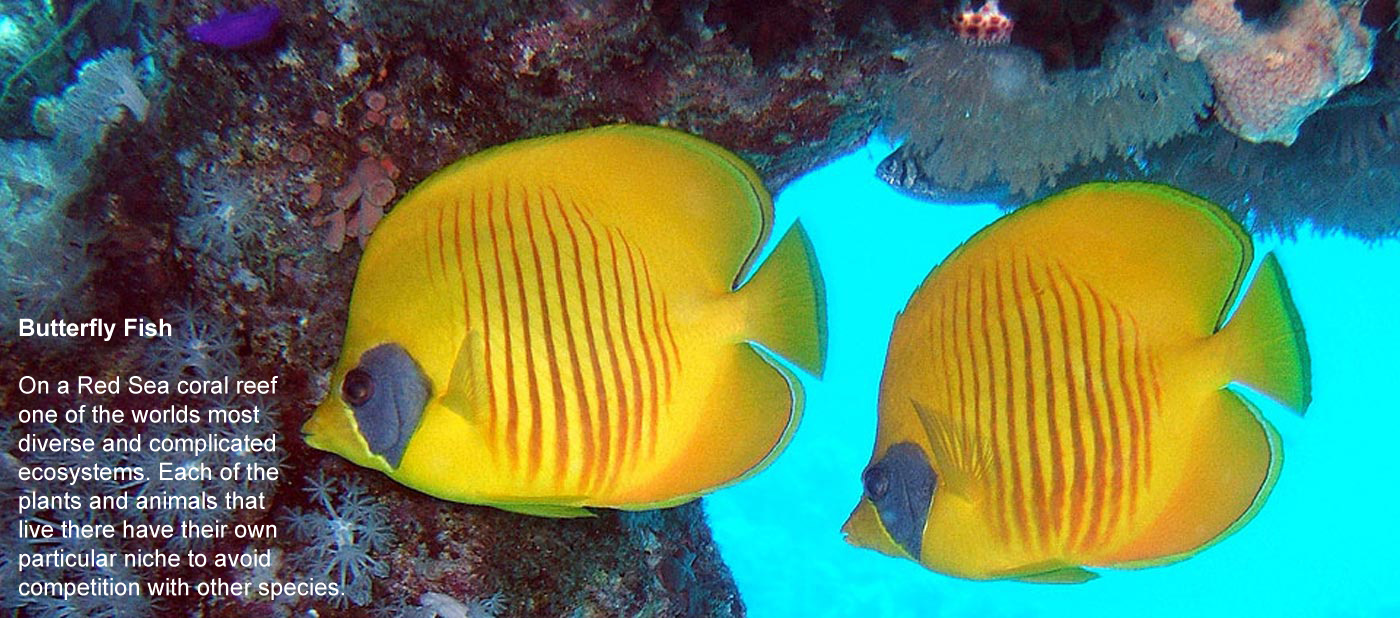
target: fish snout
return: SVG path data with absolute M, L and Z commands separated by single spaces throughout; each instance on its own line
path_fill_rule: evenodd
M 911 554 L 909 550 L 898 543 L 887 529 L 876 506 L 868 499 L 863 497 L 842 528 L 846 541 L 853 546 L 874 550 L 889 556 L 920 561 L 920 556 Z
M 318 405 L 301 428 L 303 440 L 310 446 L 319 450 L 332 451 L 333 447 L 331 437 L 334 433 L 333 420 L 338 412 L 334 408 L 339 407 L 339 403 L 329 396 L 325 401 Z

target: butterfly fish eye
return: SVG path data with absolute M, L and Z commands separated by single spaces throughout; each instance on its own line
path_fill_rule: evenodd
M 890 446 L 882 457 L 868 468 L 863 476 L 866 495 L 878 513 L 882 524 L 893 540 L 917 560 L 921 555 L 923 534 L 937 481 L 937 477 L 922 447 L 910 442 L 901 442 Z
M 370 400 L 374 392 L 374 378 L 362 368 L 357 367 L 347 372 L 341 387 L 342 397 L 349 406 L 361 406 Z
M 398 467 L 411 437 L 416 430 L 431 394 L 430 382 L 406 349 L 394 343 L 378 345 L 362 354 L 359 365 L 346 373 L 341 385 L 342 398 L 353 412 L 357 428 L 372 453 L 382 456 L 391 466 Z
M 867 497 L 873 501 L 877 501 L 883 498 L 888 491 L 889 483 L 888 475 L 884 468 L 877 465 L 866 470 L 863 476 L 864 489 Z

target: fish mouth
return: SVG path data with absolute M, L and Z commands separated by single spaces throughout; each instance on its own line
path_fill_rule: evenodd
M 896 542 L 886 530 L 874 505 L 867 499 L 863 498 L 846 521 L 842 528 L 846 542 L 854 546 L 877 551 L 890 556 L 918 561 L 918 557 L 912 556 L 906 549 Z
M 327 402 L 323 402 L 313 410 L 311 415 L 300 429 L 303 441 L 308 445 L 319 450 L 330 450 L 324 439 L 329 433 L 327 425 L 328 419 L 331 415 L 331 411 L 327 409 Z

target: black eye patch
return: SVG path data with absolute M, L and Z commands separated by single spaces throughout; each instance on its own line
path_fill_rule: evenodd
M 920 558 L 923 533 L 937 478 L 922 448 L 911 442 L 901 442 L 891 446 L 880 460 L 870 465 L 863 474 L 866 497 L 874 505 L 887 532 L 916 560 Z
M 361 357 L 359 365 L 348 372 L 341 383 L 341 397 L 353 410 L 359 430 L 372 452 L 383 457 L 395 468 L 399 466 L 408 442 L 416 429 L 431 393 L 431 389 L 425 375 L 405 349 L 396 344 L 383 344 L 365 352 Z

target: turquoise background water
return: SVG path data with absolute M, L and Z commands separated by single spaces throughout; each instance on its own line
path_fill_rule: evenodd
M 796 181 L 776 197 L 780 231 L 799 216 L 813 239 L 825 280 L 829 307 L 829 360 L 823 380 L 807 379 L 808 405 L 802 423 L 786 452 L 766 472 L 705 499 L 713 531 L 737 580 L 751 616 L 852 617 L 1008 616 L 1145 617 L 1273 616 L 1400 616 L 1400 529 L 1400 412 L 1396 392 L 1400 330 L 1400 241 L 1371 244 L 1340 236 L 1321 236 L 1302 229 L 1296 239 L 1256 238 L 1256 256 L 1277 252 L 1305 326 L 1313 364 L 1313 403 L 1304 419 L 1275 406 L 1261 406 L 1281 434 L 1286 455 L 1280 481 L 1256 519 L 1233 536 L 1193 558 L 1171 566 L 1138 570 L 1101 570 L 1101 579 L 1073 586 L 967 581 L 936 574 L 915 564 L 846 545 L 839 530 L 861 493 L 860 474 L 869 459 L 874 438 L 878 384 L 893 319 L 929 270 L 965 239 L 1002 214 L 993 206 L 939 205 L 905 198 L 874 177 L 875 166 L 892 147 L 878 141 Z

